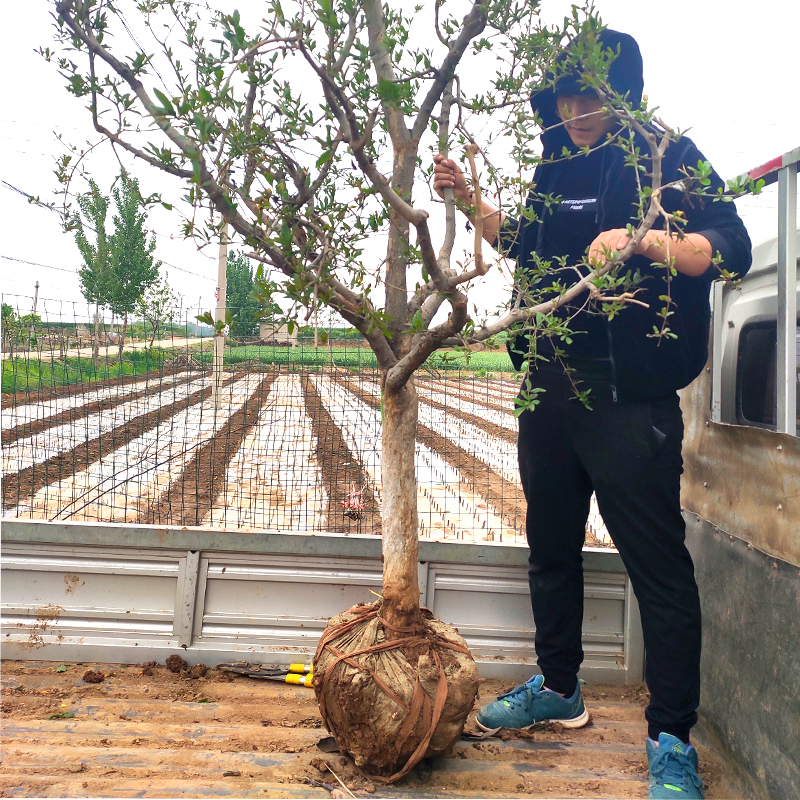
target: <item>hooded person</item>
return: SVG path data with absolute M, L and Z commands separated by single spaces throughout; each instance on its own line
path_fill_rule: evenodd
M 529 548 L 529 579 L 540 673 L 479 711 L 477 722 L 483 728 L 524 728 L 549 719 L 575 729 L 589 722 L 577 678 L 582 659 L 583 582 L 582 553 L 592 491 L 596 493 L 599 510 L 629 574 L 640 608 L 646 656 L 646 680 L 652 698 L 645 712 L 648 728 L 646 750 L 650 771 L 649 797 L 703 798 L 696 753 L 689 738 L 699 704 L 701 627 L 699 597 L 680 507 L 682 420 L 677 391 L 695 378 L 706 364 L 710 317 L 709 291 L 719 266 L 742 277 L 750 267 L 750 240 L 732 202 L 713 201 L 713 196 L 724 184 L 712 169 L 702 195 L 691 191 L 691 170 L 706 160 L 687 136 L 669 144 L 661 164 L 661 185 L 681 181 L 682 187 L 664 189 L 660 199 L 664 210 L 686 220 L 679 234 L 666 231 L 661 216 L 617 274 L 629 280 L 636 299 L 609 318 L 585 292 L 555 312 L 569 324 L 570 337 L 520 334 L 508 349 L 516 368 L 527 370 L 521 396 L 538 389 L 536 409 L 519 414 L 519 466 L 527 504 L 526 526 Z M 629 35 L 608 29 L 576 37 L 556 60 L 553 72 L 530 100 L 542 126 L 543 151 L 526 205 L 535 212 L 514 220 L 483 201 L 484 237 L 517 264 L 515 290 L 546 299 L 549 286 L 559 293 L 589 269 L 628 244 L 628 225 L 637 226 L 641 218 L 639 182 L 651 183 L 652 161 L 643 155 L 644 173 L 626 158 L 631 135 L 641 154 L 651 152 L 643 135 L 625 130 L 605 110 L 586 64 L 598 64 L 598 50 L 608 65 L 607 84 L 634 109 L 642 103 L 643 63 L 637 42 Z M 472 195 L 461 171 L 453 161 L 435 156 L 434 189 L 452 188 L 456 197 L 469 205 Z M 589 407 L 576 399 L 576 388 L 589 391 Z

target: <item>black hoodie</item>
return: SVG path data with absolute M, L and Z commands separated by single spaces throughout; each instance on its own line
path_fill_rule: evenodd
M 656 315 L 665 305 L 659 298 L 668 292 L 665 268 L 653 268 L 649 259 L 633 255 L 623 268 L 645 275 L 636 298 L 649 304 L 649 308 L 629 304 L 606 324 L 614 392 L 620 400 L 637 400 L 656 397 L 685 387 L 699 374 L 707 361 L 710 318 L 709 289 L 718 271 L 713 266 L 700 278 L 677 273 L 668 288 L 673 302 L 669 324 L 677 339 L 648 337 L 663 321 Z M 665 191 L 661 202 L 667 211 L 682 210 L 688 219 L 683 231 L 701 233 L 721 256 L 723 268 L 742 277 L 751 266 L 751 241 L 732 203 L 692 197 L 678 190 Z M 625 164 L 625 150 L 614 144 L 605 146 L 597 207 L 597 220 L 600 231 L 626 227 L 630 223 L 636 224 L 638 192 L 633 168 Z M 558 178 L 562 162 L 546 163 L 548 157 L 560 158 L 564 147 L 576 152 L 565 130 L 556 113 L 554 81 L 552 74 L 546 87 L 534 93 L 530 100 L 546 131 L 542 134 L 544 162 L 536 168 L 533 181 L 537 194 L 559 194 Z M 606 29 L 597 36 L 604 47 L 618 53 L 609 70 L 609 83 L 618 94 L 627 94 L 629 103 L 636 107 L 642 100 L 643 70 L 637 42 L 629 35 Z M 526 270 L 532 259 L 523 255 L 542 251 L 543 229 L 548 220 L 541 203 L 531 193 L 527 203 L 544 222 L 507 219 L 499 235 L 500 250 L 517 260 L 517 270 Z M 669 146 L 662 163 L 663 184 L 682 178 L 681 167 L 695 167 L 704 157 L 689 138 L 684 136 Z M 561 75 L 555 83 L 560 94 L 573 94 L 583 89 L 578 71 Z M 520 369 L 528 348 L 526 339 L 520 336 L 509 350 L 515 368 Z M 724 186 L 718 175 L 712 171 L 710 192 Z M 640 153 L 650 152 L 643 138 L 637 136 Z

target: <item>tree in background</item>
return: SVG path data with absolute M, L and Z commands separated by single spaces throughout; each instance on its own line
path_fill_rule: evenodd
M 238 251 L 229 251 L 227 261 L 227 279 L 226 304 L 231 313 L 233 319 L 230 330 L 233 336 L 251 336 L 258 335 L 258 320 L 261 310 L 260 305 L 254 296 L 254 271 L 251 261 Z
M 89 192 L 79 195 L 76 200 L 79 211 L 71 216 L 68 226 L 74 230 L 75 240 L 84 263 L 78 272 L 81 291 L 88 303 L 95 305 L 92 358 L 94 370 L 98 367 L 99 345 L 100 308 L 108 305 L 110 301 L 112 276 L 111 263 L 111 245 L 106 230 L 106 221 L 109 199 L 101 193 L 94 179 L 89 179 Z M 89 240 L 92 233 L 94 240 Z
M 2 348 L 3 352 L 10 352 L 13 356 L 13 336 L 16 326 L 17 316 L 13 308 L 10 304 L 2 303 L 2 311 L 0 319 L 0 325 L 2 328 Z
M 149 285 L 143 294 L 136 302 L 134 312 L 149 324 L 152 329 L 149 346 L 152 347 L 159 325 L 166 322 L 171 322 L 175 315 L 178 298 L 169 286 L 168 273 Z
M 81 290 L 88 303 L 95 303 L 93 365 L 96 370 L 99 353 L 100 309 L 106 307 L 123 317 L 123 328 L 119 342 L 119 358 L 121 362 L 129 316 L 148 287 L 157 280 L 161 262 L 154 261 L 155 237 L 147 238 L 148 232 L 144 226 L 147 215 L 142 208 L 144 202 L 140 196 L 138 180 L 123 172 L 112 192 L 117 213 L 113 217 L 114 231 L 108 235 L 106 223 L 110 199 L 101 193 L 95 181 L 89 178 L 89 191 L 77 196 L 78 211 L 68 218 L 68 227 L 74 230 L 75 240 L 85 264 L 78 270 Z
M 155 237 L 148 238 L 148 231 L 145 226 L 147 216 L 139 190 L 138 180 L 123 173 L 119 183 L 112 191 L 117 213 L 113 218 L 114 232 L 110 240 L 110 278 L 107 303 L 113 313 L 123 316 L 123 327 L 119 343 L 119 360 L 121 361 L 129 317 L 146 291 L 158 278 L 161 262 L 154 259 L 153 254 L 156 247 Z

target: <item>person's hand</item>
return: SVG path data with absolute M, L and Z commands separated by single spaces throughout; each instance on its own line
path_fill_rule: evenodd
M 433 188 L 441 198 L 445 188 L 452 188 L 455 199 L 468 204 L 471 199 L 471 193 L 463 172 L 455 161 L 446 158 L 441 154 L 435 154 L 433 158 L 434 162 L 434 179 Z
M 626 229 L 612 229 L 601 233 L 593 240 L 590 246 L 588 258 L 590 264 L 596 267 L 602 267 L 611 255 L 613 251 L 621 251 L 629 242 L 630 238 Z M 636 248 L 633 254 L 637 254 L 640 248 Z

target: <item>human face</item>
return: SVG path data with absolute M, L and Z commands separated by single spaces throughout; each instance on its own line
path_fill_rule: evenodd
M 596 95 L 585 93 L 575 95 L 556 95 L 557 114 L 565 123 L 565 128 L 574 145 L 578 147 L 592 147 L 612 129 L 614 124 L 614 118 L 602 110 L 602 103 Z

